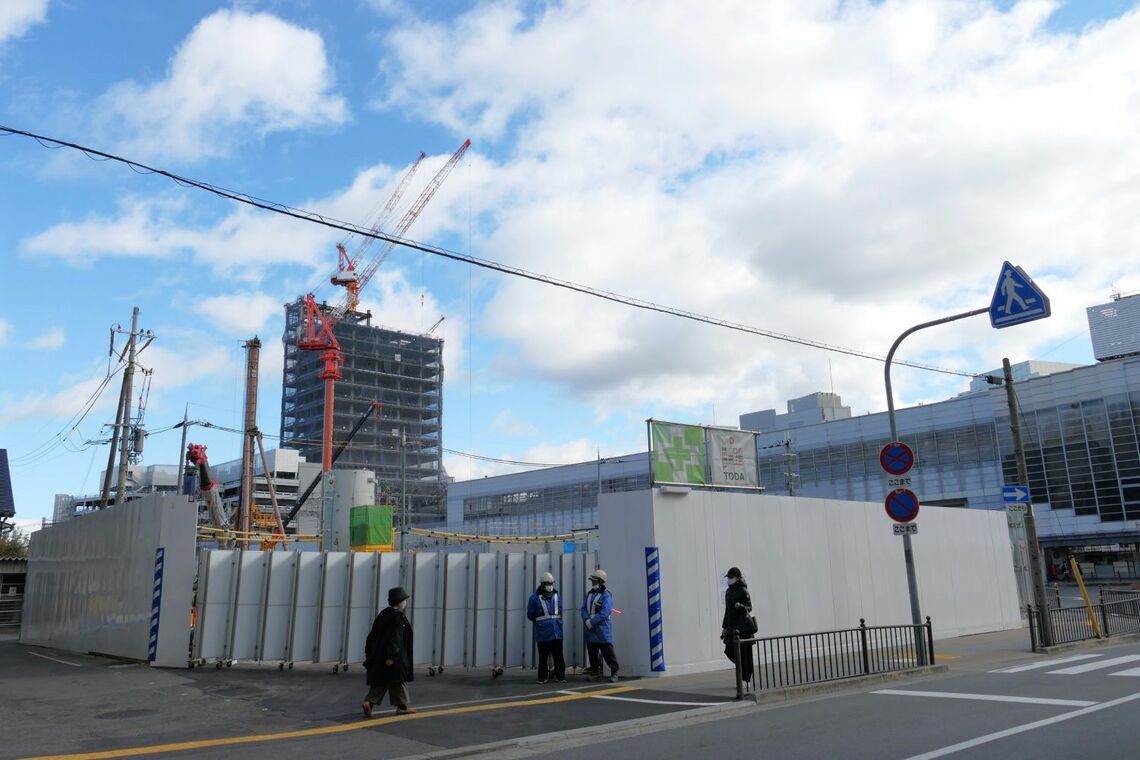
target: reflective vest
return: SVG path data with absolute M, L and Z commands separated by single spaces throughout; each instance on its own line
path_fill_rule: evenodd
M 540 594 L 538 596 L 538 601 L 542 609 L 543 614 L 536 617 L 535 622 L 546 620 L 555 620 L 561 618 L 561 612 L 559 600 L 559 595 L 556 591 L 552 596 L 551 600 L 553 609 L 549 606 L 545 598 Z

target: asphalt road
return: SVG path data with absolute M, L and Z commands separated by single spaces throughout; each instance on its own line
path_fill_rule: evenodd
M 592 745 L 589 754 L 592 760 L 638 757 L 673 758 L 701 757 L 834 758 L 877 760 L 952 757 L 973 760 L 1023 758 L 1093 758 L 1104 760 L 1140 757 L 1140 645 L 1131 645 L 1017 659 L 1015 664 L 983 671 L 866 688 L 857 693 L 782 707 L 758 710 L 713 722 Z M 580 746 L 546 754 L 549 759 L 581 757 Z
M 458 757 L 489 744 L 502 743 L 488 757 L 692 758 L 697 757 L 832 758 L 1096 758 L 1100 760 L 1139 756 L 1140 643 L 1114 643 L 1048 655 L 1029 654 L 1027 632 L 1020 630 L 939 642 L 937 659 L 951 671 L 884 681 L 854 681 L 797 694 L 792 702 L 733 703 L 734 687 L 728 672 L 593 684 L 572 676 L 567 684 L 535 684 L 533 671 L 510 669 L 498 680 L 479 670 L 450 670 L 431 679 L 421 672 L 410 688 L 417 714 L 400 718 L 379 707 L 371 721 L 361 718 L 358 704 L 366 688 L 359 667 L 333 676 L 326 667 L 298 665 L 293 671 L 240 663 L 229 669 L 157 670 L 139 664 L 20 645 L 10 637 L 0 637 L 0 714 L 3 718 L 0 758 L 59 756 L 206 758 L 306 758 L 338 755 L 383 758 Z

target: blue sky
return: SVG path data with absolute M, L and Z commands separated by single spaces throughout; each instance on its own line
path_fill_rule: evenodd
M 1052 298 L 1053 318 L 997 332 L 981 317 L 914 335 L 898 356 L 964 372 L 983 372 L 1010 360 L 1092 361 L 1084 308 L 1140 289 L 1140 47 L 1140 15 L 1131 4 L 929 0 L 925 2 L 405 3 L 397 0 L 189 2 L 11 0 L 0 9 L 0 124 L 83 144 L 264 198 L 366 225 L 421 149 L 430 157 L 405 197 L 410 200 L 466 137 L 474 145 L 407 234 L 416 240 L 673 307 L 879 355 L 910 325 L 987 305 L 1004 259 L 1022 266 Z M 259 427 L 278 431 L 283 304 L 312 289 L 331 301 L 337 232 L 262 212 L 117 165 L 7 135 L 1 138 L 0 446 L 9 449 L 19 519 L 50 518 L 54 493 L 96 492 L 107 446 L 92 445 L 114 415 L 118 376 L 79 423 L 74 417 L 107 374 L 109 327 L 129 324 L 132 305 L 158 337 L 139 360 L 151 372 L 145 464 L 175 463 L 182 413 L 226 427 L 240 427 L 242 342 L 256 334 L 264 340 Z M 647 313 L 408 251 L 395 251 L 362 295 L 382 325 L 418 332 L 445 316 L 444 446 L 455 451 L 529 462 L 567 462 L 642 449 L 645 417 L 720 424 L 814 391 L 835 389 L 857 414 L 885 409 L 881 363 Z M 900 405 L 947 398 L 968 385 L 961 375 L 898 369 L 893 382 Z M 192 440 L 207 444 L 214 462 L 239 456 L 238 436 L 195 428 Z M 448 453 L 445 466 L 460 479 L 503 471 L 501 465 Z

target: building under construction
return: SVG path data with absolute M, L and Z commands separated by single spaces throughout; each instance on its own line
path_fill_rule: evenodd
M 442 463 L 442 429 L 443 340 L 427 334 L 408 333 L 371 325 L 371 312 L 347 311 L 333 329 L 343 355 L 342 379 L 336 382 L 333 424 L 334 445 L 342 443 L 375 401 L 382 403 L 381 420 L 364 424 L 335 463 L 335 469 L 373 469 L 383 493 L 376 498 L 399 506 L 405 493 L 410 523 L 441 519 L 445 512 L 445 479 Z M 310 461 L 320 461 L 324 414 L 324 381 L 318 376 L 323 362 L 317 352 L 298 349 L 298 334 L 304 329 L 305 307 L 302 299 L 286 305 L 281 426 L 281 446 L 299 450 Z

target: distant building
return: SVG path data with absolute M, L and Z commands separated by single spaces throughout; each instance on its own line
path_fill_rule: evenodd
M 371 313 L 349 312 L 333 329 L 344 355 L 343 378 L 335 384 L 334 443 L 341 442 L 374 401 L 383 403 L 381 423 L 367 422 L 334 466 L 339 469 L 372 469 L 382 487 L 397 496 L 407 492 L 411 522 L 444 518 L 446 478 L 442 462 L 442 420 L 443 340 L 429 335 L 408 333 L 371 325 Z M 321 463 L 324 408 L 324 381 L 319 378 L 320 352 L 297 349 L 297 336 L 303 328 L 304 304 L 300 300 L 286 305 L 281 430 L 281 446 L 298 450 L 309 462 Z
M 294 507 L 301 492 L 320 475 L 320 463 L 308 463 L 296 450 L 276 449 L 265 452 L 272 473 L 280 510 L 286 515 Z M 173 494 L 183 492 L 193 496 L 198 487 L 196 474 L 186 483 L 179 482 L 179 467 L 175 465 L 128 465 L 128 499 L 151 493 Z M 225 517 L 231 516 L 239 503 L 241 484 L 241 458 L 210 466 L 215 478 Z M 100 509 L 101 494 L 78 496 L 56 494 L 53 521 L 57 522 Z M 320 510 L 319 490 L 305 502 L 289 532 L 313 534 L 319 530 Z M 262 464 L 258 456 L 254 461 L 254 503 L 266 516 L 272 513 L 272 504 Z M 205 524 L 209 520 L 204 503 L 199 508 L 199 522 Z M 115 491 L 112 487 L 109 504 L 114 505 Z
M 1134 355 L 1140 352 L 1140 295 L 1116 296 L 1111 302 L 1086 308 L 1095 359 L 1100 361 Z
M 1041 545 L 1056 559 L 1066 551 L 1099 547 L 1103 556 L 1138 556 L 1132 547 L 1140 546 L 1140 355 L 1130 349 L 1140 346 L 1140 299 L 1132 297 L 1089 310 L 1092 341 L 1114 355 L 1090 366 L 1034 361 L 1021 362 L 1012 367 L 1031 493 Z M 767 493 L 864 501 L 884 500 L 888 488 L 877 456 L 891 434 L 886 412 L 853 417 L 836 394 L 820 392 L 788 401 L 786 415 L 771 409 L 740 415 L 741 428 L 758 431 L 759 476 Z M 972 382 L 969 391 L 948 400 L 895 410 L 899 437 L 915 449 L 917 462 L 911 473 L 922 504 L 965 508 L 1004 509 L 1003 486 L 1018 483 L 1005 388 L 982 377 Z M 455 483 L 449 489 L 448 521 L 516 533 L 534 529 L 563 530 L 590 522 L 599 491 L 643 489 L 648 483 L 648 464 L 645 452 L 620 458 L 631 470 L 621 478 L 607 477 L 604 462 L 600 479 L 596 462 Z M 1104 316 L 1104 306 L 1117 308 L 1115 316 Z M 1128 322 L 1136 314 L 1138 323 L 1124 330 Z M 1000 378 L 1000 369 L 987 374 Z
M 850 408 L 842 405 L 840 397 L 833 393 L 817 392 L 786 402 L 787 414 L 778 414 L 774 408 L 740 415 L 740 429 L 754 431 L 796 428 L 817 423 L 850 418 L 851 414 Z

